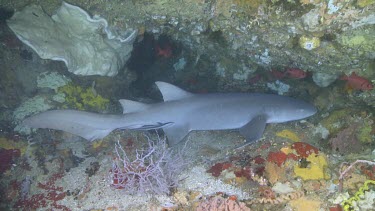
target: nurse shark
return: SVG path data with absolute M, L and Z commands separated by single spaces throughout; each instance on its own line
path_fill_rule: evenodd
M 156 84 L 162 94 L 164 102 L 149 104 L 123 99 L 120 102 L 123 108 L 123 115 L 117 115 L 103 114 L 72 110 L 54 110 L 43 112 L 27 118 L 23 121 L 24 125 L 34 128 L 45 128 L 65 131 L 82 137 L 91 141 L 103 138 L 108 135 L 111 131 L 118 129 L 143 130 L 162 129 L 167 137 L 169 145 L 172 146 L 178 143 L 187 136 L 190 131 L 199 130 L 218 130 L 239 129 L 239 131 L 246 139 L 244 146 L 261 138 L 265 129 L 267 123 L 280 123 L 307 118 L 315 114 L 317 110 L 314 106 L 304 101 L 288 97 L 271 94 L 251 93 L 223 93 L 193 94 L 171 84 L 164 82 L 156 82 Z

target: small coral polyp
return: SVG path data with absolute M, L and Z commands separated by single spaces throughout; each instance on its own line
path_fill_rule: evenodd
M 303 36 L 300 37 L 299 42 L 300 47 L 305 49 L 308 50 L 312 50 L 319 47 L 320 45 L 320 39 L 317 37 L 311 37 L 303 35 Z

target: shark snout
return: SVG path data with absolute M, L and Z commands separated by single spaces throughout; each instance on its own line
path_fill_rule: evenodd
M 310 111 L 312 116 L 313 115 L 316 113 L 317 113 L 317 108 L 313 106 L 312 107 Z
M 314 115 L 317 111 L 316 107 L 310 104 L 307 104 L 303 106 L 303 108 L 298 109 L 298 113 L 302 114 L 300 115 L 306 118 L 307 117 Z

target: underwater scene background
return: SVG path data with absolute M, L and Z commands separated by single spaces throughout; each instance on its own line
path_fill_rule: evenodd
M 375 210 L 375 90 L 375 0 L 195 0 L 185 1 L 145 0 L 131 1 L 75 0 L 64 2 L 59 0 L 43 1 L 0 0 L 0 210 L 7 210 L 241 210 L 331 210 Z M 295 119 L 298 109 L 285 111 L 275 96 L 265 103 L 255 100 L 252 105 L 260 115 L 228 130 L 193 130 L 181 141 L 173 145 L 167 131 L 177 122 L 154 122 L 150 124 L 135 124 L 125 127 L 110 127 L 117 119 L 148 111 L 149 105 L 169 105 L 181 100 L 180 108 L 192 102 L 182 99 L 191 93 L 199 94 L 205 101 L 210 96 L 217 96 L 217 102 L 222 102 L 219 96 L 210 93 L 257 93 L 272 94 L 302 100 L 315 108 L 314 114 Z M 245 103 L 241 101 L 225 101 L 196 111 L 200 117 L 201 128 L 211 128 L 224 118 L 225 123 L 249 114 L 243 111 Z M 29 128 L 24 120 L 50 110 L 77 110 L 79 115 L 70 117 L 63 113 L 60 117 L 45 115 L 43 129 Z M 232 107 L 233 115 L 212 117 L 206 114 L 220 107 Z M 155 85 L 158 80 L 180 87 L 175 89 L 165 89 Z M 251 143 L 240 148 L 254 132 L 261 136 Z M 181 114 L 168 109 L 162 114 L 171 119 Z M 251 126 L 252 120 L 267 123 L 266 128 Z M 93 118 L 85 119 L 85 112 L 96 113 Z M 93 141 L 86 141 L 92 133 L 86 131 L 88 126 L 92 132 Z M 78 133 L 65 132 L 79 126 Z M 84 139 L 76 134 L 87 134 Z M 271 115 L 280 121 L 271 121 Z M 188 113 L 183 119 L 194 116 Z M 281 121 L 282 117 L 293 121 Z M 267 109 L 272 104 L 272 112 Z

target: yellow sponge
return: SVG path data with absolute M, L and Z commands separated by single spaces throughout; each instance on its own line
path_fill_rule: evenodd
M 281 131 L 277 133 L 276 132 L 276 136 L 286 138 L 291 140 L 295 142 L 299 142 L 300 140 L 300 139 L 297 135 L 297 134 L 289 130 L 283 130 Z
M 310 180 L 329 179 L 330 175 L 326 173 L 327 162 L 325 157 L 323 153 L 319 153 L 319 155 L 312 153 L 312 154 L 308 156 L 306 160 L 310 164 L 305 168 L 301 167 L 297 163 L 294 167 L 294 170 L 295 176 L 301 177 L 304 180 Z

